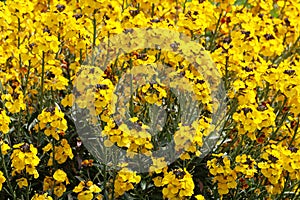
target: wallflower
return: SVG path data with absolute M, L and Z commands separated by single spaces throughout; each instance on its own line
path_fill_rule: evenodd
M 141 178 L 141 176 L 137 175 L 136 176 L 136 172 L 133 172 L 127 169 L 128 168 L 122 168 L 118 173 L 115 180 L 114 185 L 115 191 L 117 196 L 120 196 L 124 194 L 125 192 L 130 190 L 134 188 L 133 184 L 138 183 L 140 182 Z
M 64 113 L 61 111 L 56 107 L 50 107 L 45 109 L 44 109 L 41 114 L 39 114 L 38 118 L 39 122 L 37 126 L 34 128 L 38 129 L 39 128 L 44 131 L 45 135 L 50 136 L 50 135 L 57 140 L 59 140 L 59 134 L 57 134 L 61 131 L 63 131 L 63 132 L 67 130 L 67 122 L 64 118 Z
M 293 146 L 285 147 L 287 146 L 280 146 L 280 151 L 282 152 L 281 156 L 282 156 L 283 163 L 282 161 L 283 166 L 283 170 L 284 169 L 290 174 L 290 178 L 293 180 L 300 180 L 300 167 L 298 163 L 300 162 L 300 152 L 298 148 Z
M 20 91 L 14 91 L 13 94 L 2 94 L 1 97 L 2 100 L 5 101 L 5 106 L 8 110 L 9 112 L 13 113 L 17 113 L 21 111 L 26 109 L 26 106 L 24 102 L 24 97 L 22 92 Z
M 74 99 L 75 98 L 73 94 L 68 94 L 70 95 L 66 95 L 64 99 L 61 100 L 61 104 L 65 107 L 69 106 L 70 107 L 73 105 Z
M 198 200 L 205 200 L 204 196 L 200 195 L 196 195 L 195 198 Z
M 248 133 L 248 137 L 252 140 L 253 140 L 257 139 L 254 133 L 256 130 L 267 129 L 275 126 L 275 114 L 272 109 L 269 105 L 265 105 L 261 104 L 263 105 L 258 105 L 240 106 L 239 110 L 235 113 L 233 115 L 233 119 L 238 122 L 239 122 L 239 134 L 244 134 Z
M 194 131 L 191 127 L 187 126 L 182 126 L 180 123 L 179 128 L 179 130 L 175 132 L 174 137 L 175 145 L 175 150 L 178 151 L 182 149 L 187 150 L 191 145 L 192 139 L 193 141 Z
M 16 173 L 21 173 L 24 169 L 27 174 L 34 175 L 34 178 L 38 178 L 39 174 L 35 167 L 39 164 L 40 160 L 37 156 L 38 150 L 31 144 L 24 143 L 20 143 L 13 146 L 14 150 L 10 157 L 12 162 L 11 166 L 13 167 L 13 171 L 12 173 L 13 177 Z
M 1 170 L 0 173 L 0 192 L 2 189 L 2 185 L 6 180 L 7 179 L 3 176 L 3 172 Z
M 49 190 L 53 190 L 53 192 L 57 197 L 61 197 L 64 193 L 66 191 L 66 187 L 65 184 L 70 184 L 66 174 L 63 170 L 57 169 L 59 170 L 56 170 L 52 177 L 47 176 L 44 178 L 43 187 L 43 191 L 45 192 Z
M 193 191 L 195 186 L 193 181 L 192 176 L 186 169 L 182 170 L 183 169 L 176 169 L 169 172 L 165 171 L 164 173 L 164 177 L 162 178 L 156 177 L 154 180 L 154 184 L 158 187 L 163 187 L 162 193 L 164 198 L 173 199 L 184 199 L 192 196 L 194 192 Z
M 229 193 L 229 189 L 232 189 L 237 187 L 237 181 L 236 183 L 237 175 L 235 171 L 231 169 L 231 163 L 228 157 L 221 153 L 212 155 L 218 157 L 216 158 L 211 159 L 213 160 L 207 161 L 207 165 L 211 174 L 214 175 L 213 182 L 217 182 L 218 184 L 218 193 L 222 196 L 228 193 Z
M 69 182 L 67 176 L 67 174 L 62 170 L 58 169 L 58 171 L 57 169 L 53 175 L 54 180 L 56 180 L 58 182 L 66 182 L 68 184 Z
M 48 193 L 43 193 L 45 194 L 36 194 L 30 199 L 33 200 L 52 200 L 54 199 L 50 196 L 48 196 Z
M 8 150 L 10 150 L 11 149 L 9 145 L 2 140 L 0 140 L 1 151 L 3 155 L 6 155 Z
M 290 178 L 293 180 L 299 179 L 299 169 L 298 165 L 294 165 L 294 162 L 298 162 L 299 160 L 298 152 L 297 148 L 293 147 L 286 147 L 281 143 L 276 145 L 272 144 L 265 147 L 264 151 L 261 156 L 262 161 L 258 163 L 258 166 L 261 170 L 262 174 L 268 179 L 268 183 L 266 183 L 266 187 L 267 191 L 271 194 L 280 194 L 284 188 L 285 183 L 286 179 L 285 174 L 289 173 Z M 292 160 L 290 156 L 295 156 Z
M 49 151 L 54 149 L 54 158 L 57 162 L 59 164 L 65 163 L 66 162 L 68 158 L 73 159 L 74 155 L 73 156 L 72 150 L 67 140 L 66 139 L 62 139 L 60 143 L 60 145 L 56 146 L 53 148 L 52 149 L 52 144 L 50 143 L 43 148 L 44 152 Z M 50 154 L 50 157 L 48 162 L 48 166 L 52 166 L 53 164 L 53 150 Z
M 88 160 L 86 159 L 82 161 L 81 164 L 81 165 L 85 167 L 89 167 L 93 166 L 93 164 L 94 160 L 90 159 Z
M 164 157 L 157 158 L 153 157 L 152 156 L 152 160 L 153 164 L 149 167 L 149 171 L 150 173 L 154 171 L 154 172 L 158 174 L 159 173 L 161 173 L 164 168 L 167 167 L 167 162 L 166 162 Z
M 101 189 L 91 181 L 86 181 L 88 182 L 81 181 L 78 186 L 77 186 L 73 189 L 73 193 L 74 192 L 79 194 L 77 196 L 79 200 L 92 200 L 94 197 L 94 195 L 97 196 L 96 199 L 102 199 L 101 196 L 98 195 L 98 197 L 96 194 L 101 192 Z
M 57 197 L 61 197 L 66 191 L 66 186 L 62 183 L 58 183 L 56 184 L 55 185 L 54 189 L 54 193 Z
M 249 155 L 244 154 L 242 155 L 238 155 L 235 160 L 236 162 L 236 166 L 234 170 L 238 173 L 239 172 L 245 175 L 246 178 L 251 178 L 253 177 L 256 172 L 257 174 L 257 169 L 255 167 L 256 163 L 254 159 Z
M 0 131 L 5 134 L 9 132 L 9 123 L 11 122 L 10 117 L 9 118 L 6 114 L 6 111 L 2 109 L 0 109 Z
M 49 65 L 48 67 L 47 65 L 47 70 L 44 82 L 45 82 L 45 90 L 64 90 L 68 84 L 69 80 L 65 77 L 64 78 L 62 69 L 59 68 L 54 66 Z M 57 63 L 54 60 L 53 64 Z
M 26 178 L 19 178 L 21 179 L 17 179 L 17 183 L 19 187 L 20 188 L 24 187 L 28 187 L 28 182 Z

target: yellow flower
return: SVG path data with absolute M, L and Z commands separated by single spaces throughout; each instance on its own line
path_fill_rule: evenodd
M 48 191 L 46 190 L 52 189 L 53 185 L 54 187 L 54 182 L 55 182 L 52 177 L 47 176 L 44 178 L 43 185 L 43 191 Z
M 261 154 L 261 159 L 262 157 L 263 161 L 259 162 L 257 166 L 261 169 L 261 173 L 266 177 L 267 177 L 270 182 L 274 185 L 278 183 L 279 179 L 280 179 L 284 169 L 283 168 L 283 164 L 281 151 L 280 146 L 273 145 L 269 145 L 265 147 L 265 151 Z
M 93 198 L 93 193 L 91 191 L 87 190 L 87 191 L 80 192 L 77 197 L 78 197 L 78 200 L 92 200 Z
M 9 112 L 13 113 L 17 113 L 21 111 L 26 109 L 26 106 L 24 102 L 24 97 L 22 92 L 20 91 L 14 91 L 14 93 L 12 94 L 3 94 L 1 97 L 3 101 L 6 101 L 5 106 L 8 110 Z
M 17 179 L 17 183 L 20 189 L 21 188 L 24 186 L 27 187 L 28 186 L 28 182 L 26 178 L 19 178 L 21 179 Z
M 44 153 L 50 151 L 52 148 L 52 143 L 48 143 L 43 149 L 43 151 Z
M 231 163 L 228 157 L 229 156 L 226 156 L 222 153 L 218 154 L 213 154 L 213 156 L 219 157 L 211 159 L 213 160 L 207 161 L 207 165 L 211 174 L 214 175 L 213 182 L 217 182 L 218 184 L 218 192 L 221 196 L 227 194 L 231 188 L 235 188 L 237 187 L 237 183 L 236 181 L 237 175 L 235 171 L 231 169 Z
M 133 184 L 135 183 L 139 183 L 141 179 L 141 176 L 137 175 L 136 176 L 136 172 L 133 172 L 126 168 L 124 168 L 120 170 L 117 175 L 114 183 L 115 191 L 118 197 L 124 194 L 125 192 L 130 190 L 134 188 Z
M 11 149 L 9 145 L 4 142 L 5 141 L 0 140 L 1 151 L 3 155 L 6 155 L 7 154 L 7 150 L 10 150 Z
M 76 186 L 73 190 L 73 192 L 78 193 L 82 191 L 85 186 L 85 182 L 83 181 L 81 181 L 78 186 Z
M 53 175 L 53 177 L 56 181 L 61 182 L 66 182 L 64 181 L 68 182 L 67 174 L 62 170 L 58 169 L 58 171 L 57 169 Z
M 67 122 L 65 118 L 64 117 L 64 113 L 56 107 L 51 107 L 44 109 L 41 114 L 38 115 L 39 124 L 35 127 L 38 131 L 38 128 L 44 130 L 45 135 L 50 136 L 50 135 L 57 140 L 59 140 L 59 132 L 60 134 L 67 130 Z
M 101 190 L 101 189 L 91 181 L 85 181 L 87 182 L 81 181 L 78 186 L 76 186 L 73 190 L 73 192 L 78 193 L 78 196 L 77 196 L 79 200 L 89 200 L 93 199 L 94 195 L 102 191 Z M 100 196 L 97 196 L 97 198 L 100 198 Z
M 30 199 L 33 200 L 53 200 L 51 196 L 48 196 L 48 193 L 43 193 L 45 194 L 36 194 Z
M 73 105 L 74 99 L 75 98 L 73 94 L 70 94 L 66 95 L 64 99 L 61 100 L 61 104 L 65 107 L 69 106 L 70 107 Z
M 54 188 L 54 193 L 57 197 L 61 197 L 64 193 L 66 190 L 66 186 L 62 183 L 58 183 Z
M 55 160 L 60 164 L 64 163 L 65 161 L 66 163 L 67 158 L 73 159 L 74 155 L 73 156 L 72 150 L 67 140 L 66 139 L 62 139 L 61 142 L 60 146 L 56 146 L 55 149 Z
M 164 157 L 157 158 L 153 157 L 152 156 L 152 160 L 153 164 L 150 166 L 149 171 L 149 172 L 153 172 L 153 171 L 158 174 L 159 173 L 161 173 L 164 167 L 165 168 L 167 166 L 167 162 L 166 162 Z
M 193 181 L 192 176 L 186 169 L 182 170 L 183 169 L 176 169 L 170 172 L 165 171 L 164 173 L 164 177 L 163 178 L 159 177 L 159 176 L 153 179 L 154 183 L 157 187 L 161 187 L 162 186 L 164 187 L 162 191 L 164 198 L 173 199 L 183 199 L 187 197 L 191 197 L 192 196 L 194 192 L 193 191 L 195 186 Z
M 6 180 L 7 179 L 3 176 L 3 172 L 1 170 L 0 173 L 0 192 L 2 189 L 2 185 Z
M 0 108 L 0 131 L 4 133 L 5 134 L 9 132 L 9 124 L 11 120 L 10 119 L 6 114 L 6 111 Z
M 200 195 L 196 195 L 195 198 L 198 200 L 205 200 L 204 196 Z
M 34 175 L 34 178 L 38 178 L 39 175 L 35 167 L 39 164 L 40 160 L 37 156 L 37 150 L 31 143 L 30 145 L 26 143 L 20 143 L 13 146 L 14 149 L 12 154 L 11 155 L 12 164 L 13 170 L 13 174 L 17 173 L 21 173 L 22 170 L 25 170 L 28 174 L 33 175 Z
M 164 184 L 162 182 L 162 177 L 158 176 L 159 177 L 156 177 L 152 179 L 154 183 L 155 186 L 158 187 L 164 186 Z
M 246 179 L 247 178 L 251 178 L 255 176 L 253 175 L 258 172 L 257 171 L 255 167 L 256 163 L 254 159 L 249 155 L 248 155 L 242 154 L 244 155 L 238 155 L 235 160 L 236 162 L 236 164 L 235 171 L 238 172 L 245 174 Z

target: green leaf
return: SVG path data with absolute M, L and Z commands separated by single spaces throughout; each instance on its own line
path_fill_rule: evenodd
M 278 18 L 279 14 L 278 11 L 280 11 L 276 8 L 273 8 L 270 12 L 271 16 L 277 18 Z
M 234 4 L 235 6 L 239 6 L 244 5 L 247 3 L 247 0 L 236 0 Z

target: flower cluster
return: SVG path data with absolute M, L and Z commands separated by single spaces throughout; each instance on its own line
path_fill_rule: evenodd
M 8 133 L 9 131 L 9 124 L 11 120 L 10 119 L 6 114 L 6 111 L 1 109 L 0 112 L 0 131 L 4 134 Z
M 192 196 L 194 192 L 193 191 L 195 186 L 193 181 L 192 176 L 186 169 L 182 170 L 183 169 L 175 169 L 169 172 L 165 171 L 162 178 L 159 176 L 153 179 L 154 183 L 157 187 L 163 187 L 162 193 L 164 198 L 173 199 L 185 199 L 188 197 Z
M 53 189 L 53 193 L 58 197 L 61 197 L 66 190 L 66 188 L 65 184 L 70 184 L 66 173 L 63 170 L 59 169 L 55 171 L 52 177 L 46 176 L 44 180 L 43 189 L 44 192 L 48 191 Z
M 10 157 L 12 161 L 11 165 L 13 169 L 12 174 L 14 176 L 18 174 L 21 174 L 23 170 L 24 172 L 34 176 L 34 178 L 38 178 L 39 174 L 36 168 L 40 161 L 39 157 L 37 156 L 38 150 L 31 144 L 25 143 L 21 143 L 13 146 L 14 149 Z
M 37 119 L 39 120 L 38 126 L 36 126 L 36 130 L 37 129 L 43 130 L 45 135 L 47 136 L 51 136 L 57 140 L 59 140 L 59 134 L 62 135 L 64 135 L 64 133 L 67 129 L 67 122 L 64 118 L 64 113 L 59 110 L 58 109 L 57 107 L 53 108 L 54 107 L 49 107 L 51 108 L 44 109 Z
M 298 148 L 292 146 L 288 147 L 281 145 L 277 145 L 273 144 L 266 147 L 265 152 L 261 155 L 262 161 L 258 163 L 258 167 L 261 169 L 261 173 L 267 178 L 270 184 L 267 185 L 267 190 L 272 194 L 279 194 L 283 188 L 286 183 L 284 178 L 288 173 L 289 178 L 293 180 L 297 180 L 300 172 L 299 167 L 296 163 L 300 162 Z
M 123 195 L 125 192 L 130 190 L 134 188 L 134 185 L 132 184 L 136 184 L 140 182 L 141 180 L 141 176 L 137 175 L 136 172 L 131 171 L 126 168 L 122 168 L 118 173 L 114 182 L 114 186 L 116 194 L 117 197 Z
M 59 146 L 56 146 L 53 148 L 51 143 L 47 144 L 43 149 L 44 153 L 49 151 L 52 150 L 52 151 L 49 156 L 50 156 L 49 160 L 48 161 L 48 166 L 52 166 L 53 164 L 53 157 L 57 162 L 59 164 L 65 163 L 68 158 L 73 159 L 74 155 L 73 156 L 72 150 L 66 139 L 62 139 Z
M 79 200 L 92 200 L 94 196 L 93 192 L 94 193 L 98 193 L 102 190 L 91 181 L 86 181 L 88 182 L 81 181 L 78 186 L 76 186 L 73 190 L 73 192 L 78 193 L 78 196 L 77 196 Z M 101 196 L 102 195 L 97 195 L 96 199 L 102 199 Z
M 207 162 L 207 165 L 209 169 L 211 174 L 214 175 L 213 181 L 218 183 L 218 191 L 220 195 L 222 195 L 227 194 L 230 188 L 236 188 L 237 184 L 236 182 L 237 176 L 236 171 L 231 169 L 231 162 L 228 156 L 224 156 L 223 154 L 214 155 L 217 157 Z

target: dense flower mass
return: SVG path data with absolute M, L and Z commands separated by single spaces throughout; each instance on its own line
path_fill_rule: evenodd
M 192 175 L 185 169 L 184 170 L 180 169 L 174 169 L 173 171 L 169 172 L 164 172 L 164 174 L 163 178 L 159 176 L 154 179 L 154 182 L 155 186 L 160 187 L 164 187 L 162 191 L 163 195 L 164 198 L 171 199 L 184 199 L 188 197 L 193 195 L 194 185 L 194 183 L 192 179 Z
M 300 199 L 300 138 L 299 134 L 300 90 L 300 1 L 293 0 L 122 0 L 0 0 L 0 199 L 28 199 L 37 200 L 70 199 L 88 200 L 95 199 L 286 199 Z M 83 137 L 89 125 L 102 132 L 95 132 L 88 142 Z M 169 163 L 170 154 L 162 155 L 156 153 L 167 148 L 177 156 Z M 119 149 L 127 158 L 120 160 L 110 149 Z M 150 30 L 161 30 L 154 38 L 144 33 Z M 219 97 L 222 92 L 226 93 L 221 106 Z M 116 157 L 118 163 L 104 162 Z M 132 170 L 144 167 L 150 167 L 141 172 Z M 129 162 L 133 158 L 138 158 L 139 163 Z M 85 116 L 78 122 L 77 115 Z M 226 111 L 224 116 L 220 114 L 222 109 Z M 216 90 L 223 90 L 214 95 Z
M 13 169 L 12 173 L 13 177 L 14 175 L 22 173 L 23 170 L 27 173 L 34 176 L 34 178 L 38 178 L 39 174 L 36 168 L 37 165 L 39 164 L 40 160 L 37 156 L 37 148 L 36 148 L 31 144 L 25 143 L 21 143 L 13 146 L 14 149 L 11 155 L 11 158 L 12 162 L 11 166 Z

